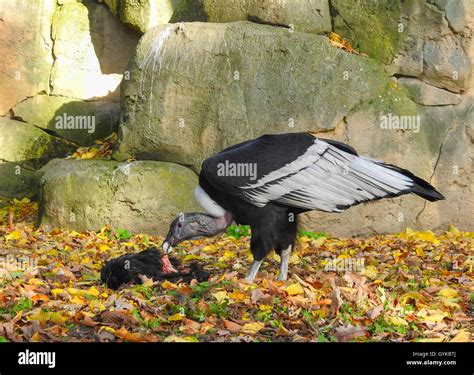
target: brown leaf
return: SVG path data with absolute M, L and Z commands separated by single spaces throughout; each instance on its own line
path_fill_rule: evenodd
M 381 304 L 369 310 L 367 313 L 368 318 L 372 320 L 376 319 L 381 313 L 383 310 L 383 304 Z
M 338 340 L 342 342 L 352 341 L 353 340 L 358 337 L 367 335 L 367 331 L 366 327 L 358 327 L 348 326 L 346 327 L 340 327 L 336 328 L 336 332 L 335 334 Z
M 226 329 L 230 332 L 234 333 L 239 332 L 241 331 L 242 327 L 241 325 L 234 322 L 228 320 L 224 320 L 224 325 Z
M 128 314 L 126 310 L 121 310 L 117 311 L 104 311 L 101 315 L 102 322 L 107 323 L 109 323 L 117 325 L 134 326 L 138 324 L 139 323 L 135 317 L 129 314 Z
M 260 288 L 257 288 L 253 290 L 251 294 L 251 300 L 252 304 L 256 304 L 259 300 L 265 297 L 265 295 L 261 290 Z

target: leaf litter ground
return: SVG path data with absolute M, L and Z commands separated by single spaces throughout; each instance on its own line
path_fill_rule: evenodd
M 473 287 L 473 253 L 474 233 L 461 232 L 453 227 L 441 235 L 409 230 L 396 235 L 380 235 L 368 238 L 337 238 L 301 230 L 296 249 L 291 257 L 289 280 L 285 283 L 276 281 L 279 260 L 277 255 L 270 256 L 264 263 L 254 284 L 245 283 L 244 278 L 252 259 L 249 250 L 248 228 L 234 226 L 224 235 L 215 238 L 184 242 L 176 248 L 175 255 L 184 262 L 199 261 L 211 275 L 209 281 L 185 283 L 157 282 L 144 278 L 144 284 L 124 287 L 116 291 L 106 288 L 99 280 L 100 269 L 107 260 L 128 253 L 136 253 L 150 246 L 160 246 L 163 238 L 141 234 L 133 235 L 126 230 L 106 227 L 97 232 L 79 232 L 56 229 L 49 231 L 34 226 L 37 214 L 37 204 L 25 199 L 0 204 L 0 342 L 27 341 L 85 342 L 89 341 L 158 342 L 195 342 L 200 341 L 245 342 L 249 341 L 270 342 L 388 341 L 461 342 L 472 341 Z

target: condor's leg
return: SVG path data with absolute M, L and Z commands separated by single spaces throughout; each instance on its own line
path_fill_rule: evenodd
M 246 281 L 249 282 L 253 282 L 254 279 L 263 261 L 263 259 L 261 260 L 254 260 L 252 264 L 246 277 Z
M 286 249 L 282 250 L 280 256 L 281 257 L 280 272 L 278 279 L 280 281 L 285 281 L 287 280 L 288 270 L 289 260 L 291 252 L 292 247 L 291 245 Z

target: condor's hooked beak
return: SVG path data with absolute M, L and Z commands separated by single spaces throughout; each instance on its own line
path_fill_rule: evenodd
M 167 238 L 163 243 L 162 246 L 163 251 L 167 254 L 171 253 L 171 252 L 173 248 L 172 242 Z
M 176 239 L 171 230 L 170 231 L 167 236 L 162 245 L 162 247 L 163 251 L 167 254 L 171 253 L 172 250 L 176 244 Z

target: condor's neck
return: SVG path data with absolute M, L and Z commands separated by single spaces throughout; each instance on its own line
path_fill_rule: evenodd
M 197 214 L 200 220 L 205 226 L 200 229 L 201 235 L 209 236 L 214 236 L 219 234 L 225 231 L 232 222 L 233 220 L 231 213 L 226 212 L 223 216 L 219 217 L 215 217 L 211 215 L 205 214 Z

